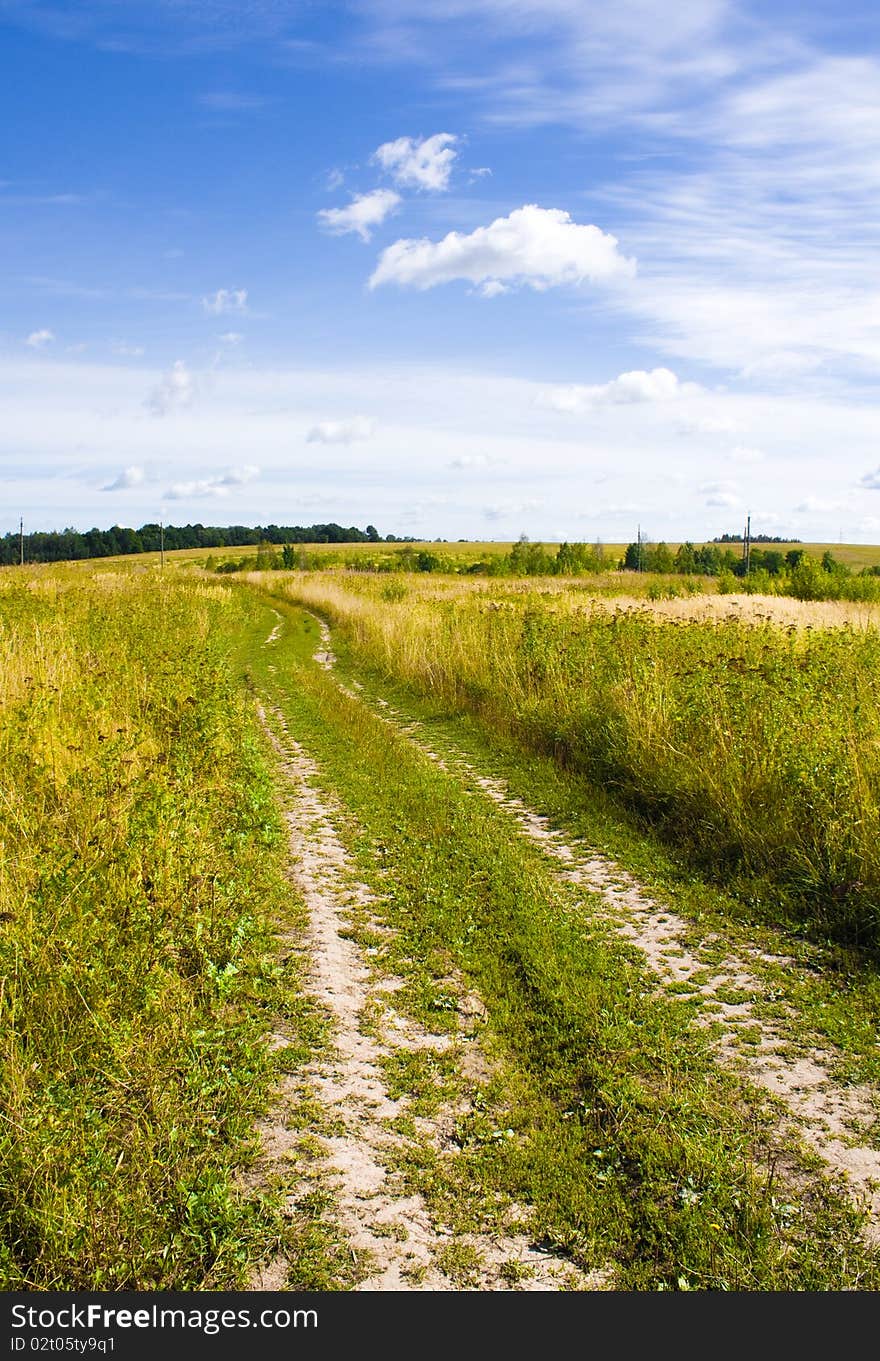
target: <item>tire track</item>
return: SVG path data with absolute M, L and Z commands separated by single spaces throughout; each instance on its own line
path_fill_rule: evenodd
M 482 774 L 460 752 L 440 754 L 419 736 L 423 725 L 400 714 L 381 697 L 371 702 L 336 680 L 348 697 L 369 705 L 373 712 L 445 770 L 454 769 L 512 817 L 518 831 L 556 863 L 560 878 L 590 894 L 614 929 L 640 950 L 662 988 L 674 984 L 678 995 L 690 983 L 690 996 L 701 1003 L 695 1023 L 720 1031 L 714 1043 L 718 1059 L 778 1100 L 787 1132 L 800 1136 L 847 1188 L 855 1204 L 866 1213 L 866 1238 L 880 1245 L 880 1152 L 873 1141 L 880 1113 L 880 1095 L 872 1085 L 843 1085 L 831 1076 L 836 1057 L 831 1047 L 810 1046 L 794 1062 L 785 1055 L 790 1042 L 780 1029 L 754 1013 L 754 1004 L 762 1000 L 764 986 L 745 960 L 732 953 L 712 971 L 686 943 L 687 921 L 653 899 L 623 867 L 579 842 L 566 840 L 550 821 L 513 795 L 505 781 Z M 334 663 L 328 625 L 314 615 L 321 630 L 321 665 L 331 671 Z M 794 962 L 754 950 L 753 958 L 786 965 Z M 746 1029 L 761 1038 L 744 1048 L 737 1033 Z M 724 942 L 715 934 L 705 941 L 715 947 Z M 797 1014 L 788 1011 L 794 1035 L 797 1030 Z M 725 993 L 737 995 L 735 1001 L 725 999 Z
M 284 1076 L 276 1109 L 258 1128 L 263 1152 L 256 1175 L 264 1182 L 289 1173 L 291 1161 L 303 1162 L 300 1184 L 288 1195 L 290 1214 L 316 1187 L 332 1190 L 336 1222 L 363 1275 L 357 1290 L 606 1290 L 610 1273 L 586 1274 L 532 1242 L 522 1225 L 528 1214 L 520 1206 L 509 1206 L 507 1231 L 489 1234 L 454 1234 L 448 1226 L 434 1223 L 422 1196 L 408 1193 L 394 1172 L 394 1156 L 413 1147 L 391 1125 L 407 1108 L 407 1099 L 390 1097 L 381 1061 L 397 1054 L 429 1050 L 453 1053 L 458 1068 L 471 1077 L 465 1088 L 478 1089 L 489 1068 L 479 1049 L 478 1030 L 484 1011 L 480 1002 L 459 989 L 459 1032 L 433 1034 L 394 1009 L 393 996 L 404 980 L 381 970 L 381 946 L 363 950 L 352 937 L 352 926 L 367 924 L 372 935 L 390 932 L 375 913 L 381 906 L 370 889 L 358 881 L 335 827 L 340 812 L 318 786 L 316 765 L 291 735 L 281 710 L 257 708 L 290 795 L 286 812 L 292 856 L 291 878 L 305 901 L 310 921 L 305 942 L 284 940 L 281 945 L 305 950 L 308 989 L 333 1022 L 332 1052 L 304 1071 Z M 469 1109 L 466 1102 L 417 1120 L 420 1142 L 435 1154 L 456 1156 L 448 1133 Z M 300 1158 L 303 1133 L 294 1113 L 304 1100 L 318 1102 L 325 1116 L 318 1137 L 320 1151 L 309 1165 Z M 287 1283 L 288 1263 L 281 1256 L 252 1279 L 252 1290 L 279 1289 Z M 451 1246 L 466 1249 L 467 1270 L 444 1267 Z M 282 1027 L 271 1041 L 277 1048 L 287 1043 Z M 325 659 L 320 664 L 333 664 L 324 638 Z

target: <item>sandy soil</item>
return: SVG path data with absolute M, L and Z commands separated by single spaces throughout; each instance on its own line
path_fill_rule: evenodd
M 479 1049 L 479 1030 L 485 1011 L 480 1000 L 460 989 L 458 1034 L 429 1033 L 395 1010 L 392 997 L 403 981 L 377 968 L 378 947 L 361 948 L 350 935 L 353 916 L 362 921 L 376 905 L 371 891 L 357 880 L 333 824 L 337 809 L 317 788 L 315 765 L 291 736 L 279 711 L 263 717 L 291 795 L 287 812 L 292 856 L 291 878 L 306 903 L 310 923 L 306 942 L 310 991 L 333 1020 L 333 1049 L 312 1069 L 285 1078 L 276 1108 L 259 1128 L 263 1154 L 252 1180 L 264 1183 L 296 1166 L 302 1182 L 289 1198 L 291 1214 L 307 1191 L 330 1184 L 338 1226 L 363 1274 L 358 1290 L 587 1290 L 607 1288 L 607 1272 L 586 1276 L 566 1261 L 533 1244 L 525 1228 L 528 1216 L 521 1206 L 508 1207 L 509 1230 L 502 1233 L 455 1235 L 448 1226 L 434 1222 L 421 1196 L 408 1194 L 393 1170 L 393 1157 L 405 1142 L 388 1123 L 406 1111 L 407 1101 L 390 1098 L 380 1060 L 402 1050 L 457 1048 L 461 1070 L 477 1079 L 489 1069 Z M 454 1155 L 449 1135 L 467 1105 L 418 1119 L 419 1135 L 427 1147 Z M 304 1095 L 318 1100 L 325 1114 L 317 1155 L 302 1157 L 303 1132 L 292 1117 Z M 288 1279 L 288 1264 L 280 1257 L 251 1281 L 252 1290 L 283 1289 Z M 443 1267 L 452 1247 L 469 1249 L 471 1267 Z M 388 929 L 377 918 L 368 924 L 380 934 Z M 282 1027 L 272 1040 L 276 1046 L 287 1043 Z M 281 941 L 283 950 L 295 942 Z
M 736 1067 L 745 1077 L 778 1098 L 788 1123 L 850 1189 L 854 1200 L 868 1211 L 867 1235 L 880 1244 L 880 1151 L 870 1139 L 880 1113 L 880 1095 L 874 1088 L 837 1083 L 831 1075 L 835 1056 L 830 1050 L 811 1047 L 794 1059 L 785 1054 L 790 1045 L 771 1023 L 754 1015 L 753 1002 L 761 998 L 762 984 L 749 968 L 749 960 L 730 956 L 707 977 L 707 966 L 685 945 L 686 921 L 653 900 L 623 868 L 585 846 L 567 843 L 546 819 L 512 795 L 504 782 L 481 775 L 461 757 L 454 764 L 496 803 L 510 812 L 521 832 L 560 865 L 561 876 L 600 898 L 605 916 L 623 936 L 639 948 L 662 984 L 684 984 L 695 978 L 692 994 L 705 1001 L 696 1023 L 707 1026 L 720 1021 L 720 1036 L 714 1041 L 720 1061 Z M 420 724 L 402 720 L 386 702 L 380 699 L 381 717 L 407 735 L 424 754 L 448 768 L 448 762 L 417 737 Z M 746 1028 L 758 1042 L 742 1045 L 736 1032 Z M 736 1002 L 723 999 L 725 990 L 752 995 Z

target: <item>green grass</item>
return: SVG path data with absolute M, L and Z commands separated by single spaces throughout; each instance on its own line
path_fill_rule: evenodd
M 830 936 L 870 952 L 880 950 L 880 702 L 872 678 L 880 664 L 880 632 L 875 627 L 787 628 L 763 618 L 664 618 L 647 608 L 615 612 L 569 592 L 564 596 L 525 584 L 467 588 L 450 577 L 427 586 L 409 580 L 406 599 L 386 603 L 377 584 L 317 575 L 278 582 L 276 592 L 326 610 L 366 664 L 458 712 L 470 712 L 532 753 L 549 755 L 587 782 L 613 790 L 616 798 L 686 853 L 699 871 L 758 895 L 770 887 L 785 916 L 802 921 L 820 940 Z
M 282 1219 L 280 1194 L 245 1194 L 238 1179 L 252 1149 L 254 1120 L 271 1099 L 278 1069 L 265 1044 L 266 1027 L 280 1015 L 293 1043 L 283 1061 L 301 1063 L 322 1037 L 319 1020 L 303 999 L 294 962 L 277 958 L 272 927 L 297 931 L 301 913 L 284 878 L 286 849 L 264 742 L 225 656 L 240 619 L 237 599 L 225 591 L 152 575 L 63 574 L 5 582 L 0 599 L 0 647 L 4 658 L 0 716 L 0 839 L 3 849 L 0 891 L 0 1285 L 7 1290 L 223 1289 L 242 1284 L 252 1266 L 286 1242 L 307 1261 L 324 1251 Z
M 383 965 L 407 981 L 394 1000 L 426 1024 L 454 1029 L 448 1008 L 436 1005 L 453 973 L 483 998 L 488 1016 L 481 1033 L 496 1075 L 469 1092 L 470 1110 L 457 1132 L 457 1154 L 432 1153 L 415 1139 L 398 1156 L 401 1177 L 425 1196 L 436 1217 L 458 1233 L 497 1224 L 500 1204 L 516 1202 L 532 1208 L 531 1231 L 586 1269 L 614 1265 L 616 1288 L 797 1289 L 877 1288 L 877 1263 L 859 1237 L 860 1217 L 828 1182 L 808 1170 L 800 1153 L 780 1140 L 769 1104 L 718 1067 L 686 1001 L 658 996 L 635 951 L 609 933 L 580 892 L 560 882 L 541 853 L 510 833 L 509 819 L 452 772 L 443 772 L 307 661 L 317 639 L 316 624 L 287 608 L 287 628 L 272 653 L 273 673 L 254 647 L 247 648 L 254 682 L 277 698 L 294 730 L 319 762 L 322 778 L 349 811 L 346 834 L 361 876 L 380 896 L 386 921 L 397 932 L 387 943 Z M 424 1064 L 398 1065 L 394 1079 L 429 1104 L 436 1096 Z

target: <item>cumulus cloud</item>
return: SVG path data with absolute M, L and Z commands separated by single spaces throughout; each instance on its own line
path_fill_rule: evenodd
M 205 311 L 213 315 L 220 315 L 226 313 L 244 312 L 246 309 L 248 293 L 246 289 L 219 289 L 213 295 L 202 297 L 202 305 Z
M 252 464 L 230 468 L 226 472 L 207 478 L 175 483 L 164 494 L 166 500 L 184 500 L 204 498 L 225 497 L 232 488 L 244 485 L 259 476 L 260 469 Z
M 676 374 L 669 369 L 660 367 L 649 371 L 627 371 L 604 385 L 563 385 L 547 389 L 538 395 L 538 403 L 564 413 L 576 413 L 592 408 L 609 405 L 626 405 L 667 401 L 680 397 L 683 393 L 697 390 L 696 385 L 681 383 Z
M 114 480 L 104 485 L 101 490 L 108 492 L 133 488 L 142 484 L 145 476 L 143 467 L 132 465 L 120 472 Z
M 183 360 L 177 360 L 170 371 L 165 374 L 147 399 L 147 404 L 154 415 L 162 416 L 185 409 L 191 405 L 195 394 L 195 383 L 192 375 Z
M 349 205 L 343 208 L 321 209 L 317 215 L 319 222 L 334 235 L 357 233 L 364 242 L 369 241 L 372 229 L 380 225 L 397 207 L 401 201 L 400 196 L 392 190 L 378 189 L 368 193 L 355 196 Z
M 26 337 L 25 344 L 34 349 L 39 349 L 55 340 L 55 335 L 50 329 L 41 329 L 31 333 Z
M 306 438 L 308 443 L 345 444 L 371 439 L 376 426 L 372 420 L 362 417 L 356 417 L 348 420 L 320 422 L 309 430 Z
M 735 508 L 741 503 L 734 484 L 727 482 L 704 482 L 698 487 L 698 491 L 706 497 L 705 506 L 725 508 Z
M 383 251 L 369 282 L 370 289 L 390 282 L 423 290 L 455 280 L 465 280 L 476 286 L 509 283 L 542 291 L 552 286 L 604 281 L 634 275 L 636 262 L 619 254 L 617 239 L 591 224 L 577 224 L 565 210 L 542 208 L 531 203 L 468 234 L 451 232 L 440 241 L 401 239 Z
M 452 134 L 440 133 L 424 139 L 404 137 L 382 144 L 376 151 L 371 159 L 391 175 L 399 186 L 436 191 L 448 190 L 450 176 L 457 152 L 454 148 L 458 139 Z

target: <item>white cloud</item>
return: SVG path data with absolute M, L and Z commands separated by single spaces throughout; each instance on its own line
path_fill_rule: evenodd
M 752 464 L 764 461 L 766 456 L 763 450 L 757 447 L 744 445 L 736 445 L 731 449 L 730 454 L 731 459 L 740 463 Z
M 729 416 L 691 411 L 682 413 L 676 420 L 675 427 L 682 435 L 703 435 L 730 434 L 736 432 L 739 428 L 738 423 Z
M 42 329 L 31 333 L 25 339 L 25 344 L 34 349 L 39 349 L 55 340 L 55 335 L 50 329 Z
M 122 342 L 113 345 L 113 352 L 118 355 L 124 357 L 141 357 L 144 353 L 144 348 L 140 346 L 135 346 Z
M 320 422 L 309 430 L 306 439 L 308 443 L 345 444 L 371 439 L 375 431 L 375 422 L 363 417 L 356 417 L 348 420 Z
M 424 290 L 443 283 L 465 279 L 476 286 L 507 282 L 541 291 L 555 285 L 601 282 L 635 274 L 636 262 L 619 255 L 616 238 L 595 226 L 573 222 L 568 212 L 529 204 L 469 234 L 452 232 L 440 241 L 401 239 L 383 251 L 369 282 L 370 289 L 389 282 Z
M 163 494 L 166 500 L 185 500 L 217 497 L 221 498 L 227 496 L 231 488 L 244 485 L 259 476 L 260 469 L 252 464 L 230 468 L 224 473 L 208 478 L 175 483 Z
M 500 461 L 483 454 L 469 454 L 456 457 L 447 464 L 450 469 L 461 470 L 484 468 Z
M 816 371 L 822 365 L 822 360 L 814 354 L 801 353 L 789 350 L 773 351 L 757 360 L 750 363 L 741 369 L 740 376 L 746 379 L 784 379 Z
M 418 140 L 405 136 L 381 145 L 371 159 L 389 173 L 399 186 L 436 191 L 448 190 L 450 176 L 457 153 L 454 147 L 458 139 L 453 134 L 442 133 Z
M 486 519 L 491 521 L 506 520 L 541 509 L 544 503 L 540 498 L 520 501 L 503 501 L 488 505 L 483 507 L 483 514 Z
M 674 372 L 666 368 L 656 368 L 650 371 L 635 370 L 623 373 L 606 384 L 596 385 L 562 385 L 544 390 L 537 398 L 539 404 L 564 413 L 575 413 L 601 406 L 661 402 L 679 398 L 683 393 L 700 391 L 696 385 L 682 383 Z
M 874 490 L 880 490 L 880 466 L 872 472 L 865 474 L 860 480 L 860 484 L 866 488 Z
M 734 485 L 729 482 L 705 482 L 699 485 L 698 490 L 705 498 L 705 505 L 710 507 L 733 508 L 740 504 L 740 498 Z
M 813 496 L 808 496 L 794 508 L 797 513 L 809 514 L 814 513 L 825 513 L 849 509 L 848 502 L 838 499 L 829 499 Z
M 244 289 L 219 289 L 213 295 L 202 297 L 202 305 L 206 312 L 213 315 L 219 315 L 231 312 L 241 313 L 246 311 L 248 292 Z
M 195 383 L 192 375 L 183 360 L 177 360 L 170 371 L 165 374 L 147 399 L 147 405 L 156 416 L 163 416 L 186 408 L 191 405 L 195 395 Z
M 478 290 L 481 296 L 486 298 L 490 298 L 510 292 L 509 286 L 504 284 L 496 279 L 492 279 L 483 283 Z
M 218 339 L 221 343 L 229 345 L 237 345 L 244 339 L 243 334 L 235 331 L 229 331 L 219 335 Z
M 113 491 L 133 488 L 142 484 L 145 476 L 143 467 L 133 465 L 126 468 L 112 481 L 104 485 L 100 490 L 107 491 Z
M 397 207 L 401 201 L 400 196 L 392 190 L 378 189 L 368 193 L 355 196 L 347 207 L 320 210 L 317 215 L 319 222 L 334 235 L 356 232 L 364 242 L 369 241 L 372 229 L 380 225 Z

